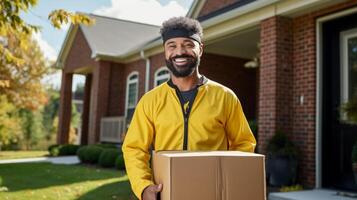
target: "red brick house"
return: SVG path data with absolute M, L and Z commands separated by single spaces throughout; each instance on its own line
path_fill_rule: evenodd
M 357 0 L 211 0 L 194 0 L 188 15 L 201 21 L 204 31 L 205 52 L 200 67 L 200 73 L 233 89 L 240 99 L 248 119 L 257 119 L 259 130 L 257 134 L 259 153 L 264 153 L 268 141 L 278 130 L 286 132 L 298 147 L 300 152 L 299 163 L 299 183 L 312 188 L 328 188 L 357 191 L 357 187 L 353 179 L 350 156 L 353 143 L 357 140 L 357 126 L 347 122 L 339 110 L 340 106 L 356 94 L 357 75 L 352 66 L 356 66 L 357 42 Z M 92 15 L 98 21 L 94 27 L 76 26 L 71 27 L 57 62 L 63 71 L 62 80 L 58 143 L 68 142 L 72 74 L 86 74 L 82 136 L 81 142 L 85 144 L 106 141 L 120 140 L 120 134 L 125 128 L 125 120 L 130 117 L 138 99 L 147 91 L 168 78 L 163 57 L 162 41 L 159 37 L 159 27 Z M 259 68 L 247 68 L 243 66 L 259 54 Z

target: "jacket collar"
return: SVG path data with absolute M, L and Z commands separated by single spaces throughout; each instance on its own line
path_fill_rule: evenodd
M 197 88 L 207 83 L 208 82 L 208 78 L 207 78 L 203 75 L 202 74 L 200 79 L 202 79 L 199 84 L 197 84 L 196 88 Z M 170 78 L 168 82 L 167 82 L 170 87 L 175 89 L 179 89 L 178 88 L 173 82 L 171 78 Z

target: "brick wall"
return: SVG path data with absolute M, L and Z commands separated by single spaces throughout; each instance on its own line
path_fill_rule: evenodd
M 93 73 L 92 80 L 90 108 L 89 124 L 88 143 L 91 144 L 95 143 L 99 141 L 100 131 L 100 122 L 102 117 L 106 116 L 108 111 L 109 97 L 109 89 L 110 77 L 111 69 L 110 62 L 104 61 L 99 61 L 93 68 Z
M 107 116 L 123 116 L 124 114 L 124 107 L 121 106 L 125 104 L 125 100 L 126 88 L 122 87 L 122 86 L 126 84 L 126 78 L 123 73 L 124 68 L 124 64 L 114 63 L 110 63 L 111 69 L 109 88 L 109 97 L 108 101 L 109 101 L 108 107 L 108 111 L 106 115 Z
M 59 123 L 57 137 L 57 143 L 60 144 L 64 144 L 68 143 L 69 139 L 69 132 L 71 117 L 71 108 L 72 90 L 72 86 L 73 74 L 69 73 L 66 73 L 62 71 L 61 87 L 60 96 L 59 117 Z
M 164 53 L 160 53 L 160 54 L 155 55 L 151 57 L 150 58 L 150 62 L 151 66 L 150 71 L 150 87 L 148 88 L 152 89 L 154 86 L 155 72 L 160 68 L 163 66 L 166 66 L 165 60 L 165 56 Z
M 199 69 L 200 72 L 208 78 L 220 83 L 228 87 L 233 90 L 240 100 L 245 114 L 248 119 L 256 119 L 256 90 L 251 88 L 256 88 L 256 69 L 250 69 L 244 68 L 244 63 L 248 61 L 248 60 L 240 58 L 204 53 L 201 59 L 201 63 Z
M 237 2 L 240 0 L 206 0 L 206 1 L 201 10 L 198 16 L 199 17 L 204 16 L 210 13 L 215 11 L 232 4 Z
M 76 34 L 72 45 L 70 49 L 66 60 L 64 64 L 64 68 L 65 72 L 73 72 L 77 69 L 81 67 L 88 66 L 92 66 L 96 65 L 96 61 L 91 58 L 92 51 L 91 50 L 87 42 L 81 29 L 79 27 L 78 30 Z
M 315 53 L 316 55 L 315 26 L 315 19 L 310 17 L 312 15 L 306 15 L 303 17 L 299 17 L 293 20 L 294 40 L 294 54 L 293 58 L 294 64 L 294 81 L 293 94 L 294 98 L 293 105 L 293 117 L 294 121 L 293 128 L 293 140 L 298 147 L 301 155 L 299 162 L 301 164 L 299 168 L 300 179 L 307 185 L 313 187 L 315 183 L 315 143 L 316 139 L 315 135 L 316 101 L 316 58 Z M 303 104 L 299 99 L 303 97 L 304 99 Z
M 292 94 L 293 78 L 292 69 L 292 19 L 281 17 L 272 17 L 261 22 L 261 47 L 260 51 L 261 55 L 260 78 L 259 109 L 259 141 L 258 148 L 259 152 L 264 153 L 269 139 L 278 131 L 282 131 L 291 135 L 292 119 L 291 111 L 292 105 Z

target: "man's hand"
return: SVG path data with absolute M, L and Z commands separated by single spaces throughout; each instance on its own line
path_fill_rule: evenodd
M 145 188 L 142 195 L 142 199 L 145 200 L 157 200 L 157 194 L 162 191 L 163 185 L 161 184 L 157 184 L 159 185 L 151 185 Z

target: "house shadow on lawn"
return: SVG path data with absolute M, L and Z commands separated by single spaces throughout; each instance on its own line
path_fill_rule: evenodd
M 17 163 L 15 164 L 0 164 L 0 177 L 2 180 L 1 186 L 7 187 L 9 191 L 14 192 L 24 190 L 38 189 L 50 187 L 55 186 L 67 185 L 76 183 L 99 180 L 106 180 L 125 176 L 125 172 L 111 169 L 106 169 L 91 167 L 80 165 L 65 165 L 61 164 L 41 163 Z
M 122 200 L 138 200 L 135 196 L 131 191 L 130 185 L 129 181 L 117 181 L 117 182 L 106 184 L 102 186 L 96 188 L 79 197 L 79 198 L 75 200 L 97 200 L 99 196 L 101 199 Z

